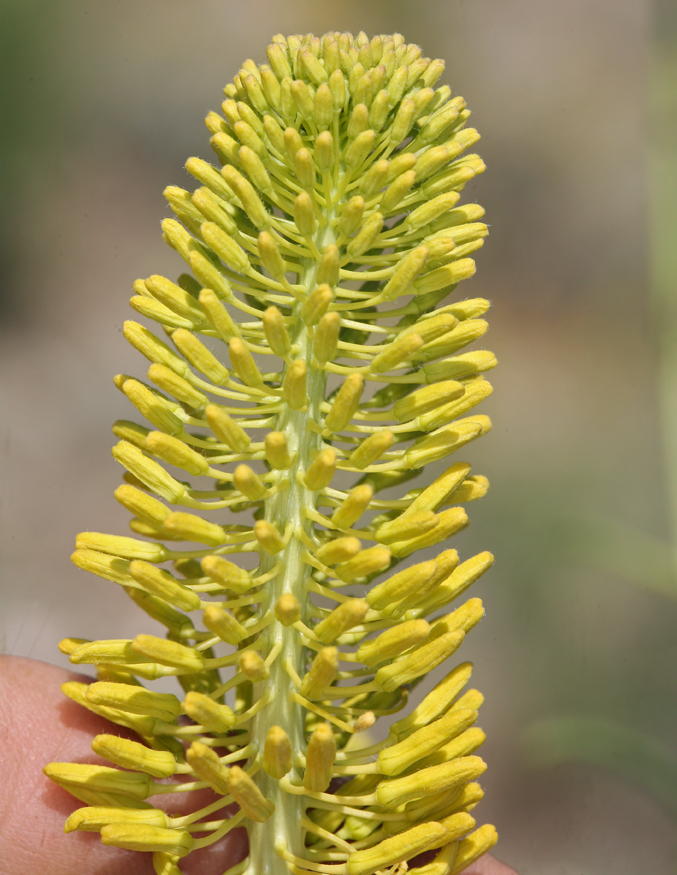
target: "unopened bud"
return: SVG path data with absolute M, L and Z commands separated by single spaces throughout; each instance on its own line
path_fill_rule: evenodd
M 334 641 L 345 632 L 361 623 L 369 610 L 369 606 L 366 601 L 359 599 L 351 599 L 342 603 L 318 624 L 314 630 L 317 637 L 323 644 L 329 644 Z
M 316 655 L 308 672 L 303 678 L 300 690 L 301 695 L 309 699 L 320 699 L 326 688 L 331 685 L 338 671 L 338 652 L 336 647 L 324 647 Z
M 262 763 L 264 771 L 269 775 L 277 780 L 282 778 L 292 769 L 292 749 L 291 742 L 286 732 L 280 726 L 272 726 L 268 731 L 265 738 Z
M 306 756 L 306 768 L 303 782 L 305 789 L 314 792 L 323 792 L 328 788 L 332 778 L 332 771 L 336 755 L 336 743 L 331 725 L 327 723 L 322 723 L 314 730 L 309 741 Z
M 275 525 L 265 520 L 258 520 L 254 526 L 254 532 L 256 539 L 262 548 L 267 552 L 273 554 L 281 552 L 285 546 L 285 542 Z

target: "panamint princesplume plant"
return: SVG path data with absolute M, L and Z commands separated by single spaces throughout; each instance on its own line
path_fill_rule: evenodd
M 487 233 L 478 204 L 458 205 L 461 189 L 485 167 L 478 155 L 462 153 L 478 140 L 463 99 L 435 85 L 445 67 L 400 37 L 332 34 L 272 38 L 266 65 L 247 60 L 226 90 L 222 116 L 212 112 L 205 119 L 221 169 L 193 157 L 185 165 L 199 185 L 194 192 L 171 186 L 164 192 L 177 218 L 163 221 L 164 238 L 191 268 L 175 282 L 156 274 L 134 284 L 133 309 L 158 324 L 164 339 L 134 320 L 125 323 L 124 337 L 150 361 L 146 382 L 121 374 L 115 383 L 150 426 L 118 420 L 113 456 L 127 470 L 115 498 L 131 512 L 133 537 L 88 532 L 78 535 L 75 565 L 121 585 L 138 606 L 167 629 L 164 637 L 145 633 L 130 640 L 65 639 L 60 647 L 74 665 L 96 665 L 97 682 L 64 684 L 66 696 L 138 735 L 140 742 L 108 734 L 96 736 L 91 747 L 113 766 L 52 763 L 44 771 L 86 805 L 67 818 L 66 830 L 100 831 L 103 843 L 152 853 L 157 875 L 177 875 L 183 856 L 217 841 L 238 825 L 248 828 L 250 856 L 229 875 L 403 873 L 446 875 L 461 872 L 496 842 L 496 830 L 469 815 L 484 794 L 477 781 L 486 766 L 475 753 L 485 736 L 475 725 L 482 695 L 467 686 L 472 665 L 457 665 L 379 742 L 374 723 L 405 708 L 411 687 L 452 656 L 484 611 L 477 597 L 450 611 L 449 606 L 493 563 L 489 552 L 461 561 L 445 542 L 469 521 L 461 505 L 484 495 L 488 482 L 458 461 L 412 490 L 402 485 L 490 430 L 489 419 L 470 411 L 492 391 L 482 374 L 496 364 L 489 351 L 461 351 L 486 333 L 486 299 L 440 302 L 476 269 L 470 257 Z M 215 801 L 187 815 L 171 813 L 176 793 L 211 787 Z M 147 689 L 146 681 L 178 677 L 184 696 Z M 416 553 L 436 545 L 441 551 L 411 565 Z

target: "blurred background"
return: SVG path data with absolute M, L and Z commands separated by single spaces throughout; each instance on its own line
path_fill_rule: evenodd
M 473 525 L 458 540 L 463 559 L 485 548 L 496 554 L 496 566 L 474 589 L 485 601 L 487 617 L 464 646 L 463 657 L 476 663 L 474 682 L 487 695 L 480 723 L 489 736 L 483 754 L 489 763 L 480 821 L 496 822 L 501 838 L 496 854 L 525 875 L 673 874 L 677 863 L 676 622 L 673 503 L 670 452 L 671 334 L 670 246 L 676 224 L 674 141 L 677 73 L 670 77 L 670 51 L 677 59 L 677 12 L 664 0 L 511 0 L 369 1 L 118 0 L 95 4 L 70 0 L 4 0 L 0 5 L 0 149 L 1 443 L 0 544 L 2 552 L 0 650 L 66 666 L 56 644 L 65 635 L 111 638 L 147 631 L 144 617 L 119 588 L 78 571 L 68 561 L 77 531 L 126 532 L 128 515 L 111 496 L 121 474 L 110 454 L 112 421 L 130 415 L 126 400 L 111 383 L 114 373 L 144 374 L 145 365 L 120 334 L 135 277 L 178 272 L 178 258 L 160 239 L 165 184 L 189 185 L 183 163 L 192 154 L 213 161 L 203 118 L 223 100 L 221 89 L 248 56 L 260 63 L 272 34 L 340 30 L 403 34 L 429 56 L 447 59 L 445 81 L 466 98 L 483 138 L 478 148 L 489 169 L 466 192 L 485 206 L 492 234 L 464 295 L 491 298 L 489 345 L 501 362 L 491 378 L 496 394 L 483 406 L 495 422 L 493 432 L 463 455 L 493 484 L 486 499 L 469 507 Z

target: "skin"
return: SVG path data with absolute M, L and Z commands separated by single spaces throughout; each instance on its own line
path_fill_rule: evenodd
M 0 657 L 0 763 L 4 789 L 0 797 L 0 875 L 35 875 L 46 869 L 52 875 L 154 875 L 151 855 L 103 846 L 97 833 L 76 832 L 64 836 L 63 822 L 73 810 L 84 805 L 45 777 L 41 770 L 47 762 L 87 762 L 108 765 L 91 751 L 91 741 L 94 735 L 104 733 L 123 735 L 125 731 L 66 699 L 60 691 L 60 685 L 68 680 L 89 680 L 82 676 L 39 661 L 15 657 Z M 246 856 L 246 833 L 238 828 L 211 848 L 193 852 L 180 864 L 185 875 L 219 875 Z M 466 871 L 467 875 L 517 875 L 514 870 L 487 855 Z M 187 798 L 171 802 L 171 813 L 182 814 L 209 803 L 214 797 L 209 790 L 191 794 L 179 794 Z

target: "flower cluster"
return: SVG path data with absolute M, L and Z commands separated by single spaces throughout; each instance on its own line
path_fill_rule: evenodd
M 489 483 L 458 461 L 418 488 L 403 484 L 490 430 L 489 418 L 470 411 L 492 391 L 482 374 L 496 365 L 491 352 L 462 350 L 485 335 L 486 299 L 440 302 L 476 269 L 470 257 L 488 234 L 480 205 L 458 203 L 463 187 L 485 167 L 478 155 L 463 153 L 478 140 L 463 99 L 435 85 L 445 68 L 400 37 L 332 34 L 272 38 L 266 65 L 247 60 L 226 91 L 221 115 L 212 112 L 205 119 L 221 169 L 194 157 L 185 165 L 199 185 L 193 192 L 172 186 L 164 193 L 177 218 L 163 221 L 163 237 L 191 269 L 174 282 L 157 274 L 134 283 L 133 310 L 160 326 L 157 334 L 135 320 L 125 323 L 124 336 L 150 363 L 146 382 L 121 374 L 115 383 L 148 424 L 118 420 L 113 455 L 126 471 L 114 497 L 132 513 L 132 537 L 89 532 L 78 535 L 75 565 L 119 585 L 167 634 L 101 641 L 66 639 L 60 647 L 74 665 L 95 665 L 97 682 L 64 684 L 66 696 L 137 734 L 139 741 L 99 734 L 92 749 L 113 766 L 59 763 L 46 766 L 46 774 L 88 805 L 69 816 L 65 830 L 96 830 L 106 844 L 152 852 L 157 875 L 177 875 L 182 857 L 244 824 L 250 835 L 250 856 L 228 873 L 360 875 L 406 871 L 409 860 L 432 851 L 409 875 L 455 875 L 495 843 L 494 827 L 476 827 L 470 812 L 482 797 L 483 760 L 475 755 L 485 736 L 475 724 L 483 696 L 467 686 L 472 665 L 456 665 L 409 714 L 391 724 L 386 740 L 377 740 L 375 723 L 405 707 L 411 688 L 454 654 L 484 612 L 479 598 L 447 609 L 494 561 L 489 552 L 461 561 L 454 548 L 412 565 L 407 558 L 446 541 L 469 521 L 462 505 L 484 495 Z M 188 815 L 172 816 L 170 799 L 196 788 L 212 788 L 217 801 Z M 144 684 L 171 675 L 182 684 L 182 699 Z

